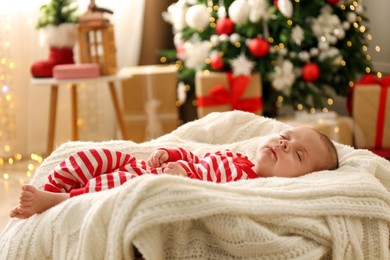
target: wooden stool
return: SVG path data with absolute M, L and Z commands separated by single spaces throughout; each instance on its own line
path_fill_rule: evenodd
M 62 80 L 51 78 L 33 78 L 30 82 L 34 85 L 50 85 L 50 99 L 49 122 L 48 128 L 47 151 L 48 155 L 53 151 L 54 147 L 55 128 L 57 108 L 58 91 L 59 85 L 69 85 L 71 90 L 71 95 L 72 135 L 72 140 L 74 141 L 78 140 L 78 130 L 77 121 L 78 117 L 77 92 L 77 83 L 96 82 L 107 82 L 112 99 L 118 125 L 123 139 L 126 140 L 127 136 L 125 127 L 124 122 L 123 112 L 120 106 L 118 97 L 116 91 L 114 81 L 118 79 L 116 75 L 112 75 L 110 76 L 105 76 L 96 78 L 74 79 L 60 79 Z

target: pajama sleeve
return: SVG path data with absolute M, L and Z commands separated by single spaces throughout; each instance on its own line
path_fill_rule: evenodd
M 189 163 L 198 163 L 200 160 L 201 159 L 190 151 L 186 150 L 182 148 L 170 149 L 172 148 L 159 148 L 160 150 L 164 150 L 169 153 L 168 154 L 169 157 L 166 163 L 171 162 L 175 162 L 181 160 L 185 161 Z

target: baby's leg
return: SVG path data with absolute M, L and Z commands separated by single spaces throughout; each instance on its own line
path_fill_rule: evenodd
M 37 189 L 31 185 L 23 185 L 21 189 L 22 189 L 19 199 L 19 205 L 10 211 L 10 217 L 23 218 L 27 218 L 31 216 L 42 212 L 64 201 L 69 198 L 69 193 L 54 193 L 42 190 Z

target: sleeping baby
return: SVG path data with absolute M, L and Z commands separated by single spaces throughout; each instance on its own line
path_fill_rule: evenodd
M 119 186 L 131 179 L 146 174 L 168 174 L 182 176 L 195 179 L 220 183 L 264 177 L 298 177 L 313 172 L 323 170 L 335 170 L 338 166 L 338 154 L 333 142 L 325 135 L 312 128 L 304 127 L 296 127 L 279 134 L 266 135 L 260 142 L 256 149 L 253 162 L 246 156 L 240 153 L 229 150 L 225 150 L 206 154 L 202 157 L 197 156 L 190 151 L 180 148 L 173 149 L 169 148 L 162 148 L 155 150 L 146 161 L 137 159 L 133 155 L 106 149 L 92 149 L 78 152 L 60 163 L 48 177 L 47 181 L 42 190 L 38 189 L 31 185 L 23 185 L 21 189 L 20 204 L 10 211 L 10 217 L 27 218 L 35 214 L 40 213 L 70 198 L 81 194 L 109 189 Z

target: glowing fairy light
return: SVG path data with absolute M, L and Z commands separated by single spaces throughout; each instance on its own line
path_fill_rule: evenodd
M 2 92 L 5 93 L 7 93 L 9 91 L 9 87 L 6 85 L 5 84 L 2 88 Z
M 27 167 L 29 171 L 33 171 L 35 167 L 31 162 L 30 165 L 29 163 Z

